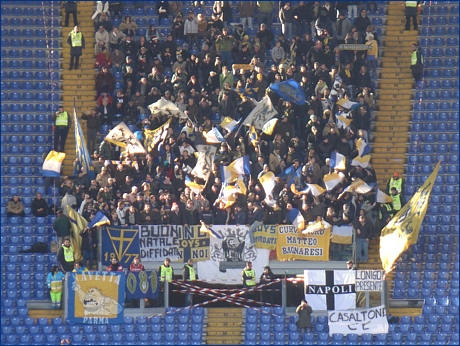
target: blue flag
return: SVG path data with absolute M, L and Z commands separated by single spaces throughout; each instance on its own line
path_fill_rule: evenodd
M 100 211 L 98 211 L 94 217 L 94 219 L 86 226 L 89 228 L 91 228 L 108 224 L 110 225 L 110 221 L 105 214 Z
M 87 148 L 86 143 L 79 121 L 77 117 L 76 109 L 74 105 L 74 116 L 76 148 L 76 157 L 79 161 L 80 165 L 84 166 L 90 180 L 95 179 L 95 172 L 90 155 Z M 79 172 L 79 166 L 75 164 L 74 169 L 74 176 L 81 172 Z
M 293 79 L 279 83 L 273 84 L 269 88 L 274 91 L 274 92 L 285 100 L 298 105 L 304 105 L 306 101 L 306 97 L 305 92 L 302 88 L 298 82 Z

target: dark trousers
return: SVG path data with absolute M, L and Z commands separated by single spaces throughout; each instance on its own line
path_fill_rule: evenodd
M 66 12 L 65 15 L 65 27 L 68 27 L 69 23 L 69 18 L 71 13 L 73 16 L 74 26 L 76 26 L 78 25 L 77 18 L 77 13 L 75 12 Z
M 200 50 L 199 44 L 198 42 L 198 38 L 197 34 L 187 34 L 188 40 L 188 48 L 189 50 L 193 48 L 192 47 L 193 41 L 194 41 L 198 50 Z
M 412 75 L 413 74 L 414 79 L 416 83 L 420 81 L 422 79 L 423 73 L 414 73 L 413 71 Z
M 415 30 L 419 29 L 418 28 L 417 17 L 417 15 L 406 15 L 406 21 L 405 28 L 406 30 L 410 30 L 410 18 L 412 18 L 414 29 Z
M 97 134 L 98 130 L 96 129 L 87 129 L 87 145 L 88 151 L 90 154 L 94 152 L 96 145 Z
M 60 152 L 64 152 L 65 145 L 67 136 L 69 131 L 69 127 L 63 126 L 57 126 L 55 127 L 54 136 L 54 150 Z
M 71 54 L 69 67 L 72 68 L 79 68 L 79 59 L 80 55 L 75 54 Z

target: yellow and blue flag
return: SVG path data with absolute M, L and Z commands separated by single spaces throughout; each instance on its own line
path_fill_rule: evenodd
M 370 145 L 362 138 L 359 138 L 357 141 L 356 146 L 359 152 L 359 156 L 362 157 L 370 153 L 371 149 Z
M 297 231 L 300 233 L 305 229 L 305 220 L 301 213 L 298 209 L 294 208 L 292 208 L 287 214 L 288 221 L 289 220 L 292 224 L 292 225 L 296 227 Z
M 293 79 L 288 79 L 290 80 L 270 85 L 270 89 L 274 91 L 274 92 L 285 100 L 298 105 L 304 105 L 306 101 L 306 96 L 305 92 L 299 83 Z
M 74 253 L 75 261 L 81 261 L 83 258 L 81 250 L 82 238 L 80 234 L 87 226 L 88 223 L 85 218 L 72 208 L 67 205 L 68 216 L 70 221 L 71 227 L 71 238 L 70 236 L 71 245 L 74 249 Z
M 262 132 L 268 135 L 272 135 L 278 121 L 278 119 L 276 118 L 272 118 L 264 124 L 262 128 Z
M 110 221 L 105 214 L 100 211 L 98 211 L 94 217 L 94 219 L 89 223 L 88 223 L 87 227 L 90 228 L 106 225 L 110 225 Z
M 338 174 L 334 172 L 333 173 L 327 174 L 323 176 L 323 180 L 326 187 L 328 191 L 331 190 L 336 186 L 342 181 L 342 179 L 339 174 Z
M 359 166 L 363 168 L 367 168 L 369 164 L 371 157 L 371 155 L 365 155 L 361 157 L 359 155 L 354 158 L 353 158 L 351 163 L 349 163 L 353 166 Z
M 239 175 L 250 174 L 251 170 L 249 156 L 245 155 L 245 156 L 239 158 L 235 160 L 228 165 L 228 169 L 235 173 Z
M 206 138 L 206 142 L 210 144 L 216 144 L 221 143 L 226 141 L 218 129 L 216 127 L 207 132 L 203 132 L 204 137 Z
M 249 138 L 251 142 L 251 144 L 255 147 L 256 147 L 259 141 L 259 137 L 255 127 L 254 125 L 251 125 L 249 133 Z
M 79 165 L 84 166 L 90 180 L 95 179 L 95 171 L 92 162 L 90 154 L 88 151 L 82 129 L 77 116 L 76 109 L 75 104 L 73 110 L 75 134 L 76 148 L 76 158 L 78 159 Z M 79 169 L 78 165 L 74 165 L 74 175 L 77 175 L 79 173 Z
M 381 230 L 380 247 L 380 257 L 383 269 L 387 272 L 391 271 L 394 264 L 402 253 L 408 249 L 412 245 L 417 243 L 420 227 L 426 213 L 428 207 L 430 195 L 436 179 L 440 166 L 440 162 L 438 162 L 434 170 L 424 183 L 405 205 L 401 208 L 385 227 Z
M 272 192 L 276 184 L 275 179 L 274 173 L 269 171 L 265 173 L 258 179 L 263 188 L 265 192 L 266 196 L 272 195 Z
M 66 154 L 62 152 L 57 152 L 53 150 L 47 155 L 47 156 L 44 162 L 43 161 L 42 172 L 44 177 L 55 177 L 59 178 L 61 169 L 62 163 L 65 158 Z
M 333 169 L 344 170 L 346 169 L 346 157 L 343 155 L 337 152 L 332 152 L 331 154 L 330 161 L 330 165 Z

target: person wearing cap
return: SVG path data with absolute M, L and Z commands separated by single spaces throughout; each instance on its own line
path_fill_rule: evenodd
M 404 182 L 402 178 L 400 176 L 398 172 L 394 172 L 392 178 L 388 181 L 386 193 L 389 194 L 391 193 L 391 188 L 394 187 L 396 188 L 398 194 L 399 194 L 404 192 Z
M 60 152 L 64 152 L 65 148 L 65 145 L 68 133 L 71 126 L 71 118 L 67 111 L 64 111 L 64 108 L 61 104 L 58 108 L 58 111 L 53 114 L 53 118 L 54 124 L 53 128 L 54 134 L 54 150 Z
M 67 42 L 70 46 L 70 55 L 69 70 L 71 70 L 75 67 L 77 70 L 79 67 L 79 58 L 82 54 L 82 50 L 85 49 L 85 41 L 82 31 L 81 33 L 77 24 L 74 28 L 68 35 Z

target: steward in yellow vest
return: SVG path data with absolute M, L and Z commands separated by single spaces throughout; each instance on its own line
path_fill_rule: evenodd
M 183 281 L 194 281 L 198 279 L 196 272 L 193 266 L 194 262 L 193 259 L 189 259 L 185 265 L 184 265 L 182 273 Z M 188 306 L 192 305 L 192 300 L 193 296 L 192 293 L 188 292 L 186 293 L 185 294 L 185 302 L 184 306 Z M 184 287 L 183 289 L 189 289 L 185 287 Z
M 62 105 L 58 107 L 58 111 L 53 115 L 54 125 L 54 150 L 60 152 L 64 152 L 65 145 L 67 136 L 71 125 L 71 119 L 68 113 L 64 109 Z
M 395 214 L 403 207 L 405 203 L 402 196 L 397 190 L 394 186 L 392 189 L 391 187 L 391 193 L 390 197 L 392 198 L 392 205 L 394 213 Z
M 51 270 L 47 277 L 46 283 L 50 291 L 50 295 L 52 303 L 52 309 L 61 309 L 61 300 L 63 289 L 63 284 L 62 282 L 64 278 L 64 274 L 60 270 L 58 266 L 53 265 Z
M 64 272 L 72 272 L 74 268 L 75 261 L 74 256 L 74 250 L 72 246 L 71 245 L 70 240 L 69 238 L 65 238 L 63 244 L 58 253 L 57 257 L 60 264 Z
M 248 261 L 246 263 L 246 267 L 243 269 L 242 274 L 243 286 L 246 287 L 252 287 L 256 285 L 256 279 L 255 272 L 252 268 L 252 262 Z
M 395 172 L 394 173 L 392 178 L 390 178 L 390 179 L 387 186 L 387 192 L 388 194 L 391 193 L 391 188 L 394 187 L 396 188 L 398 193 L 403 193 L 404 191 L 404 183 L 402 178 L 400 178 L 399 173 Z
M 79 67 L 79 58 L 82 54 L 82 51 L 85 47 L 85 40 L 83 34 L 79 31 L 79 27 L 75 26 L 73 30 L 69 33 L 67 41 L 71 48 L 70 52 L 71 58 L 70 56 L 69 70 L 71 70 L 75 67 L 77 70 Z
M 164 260 L 164 264 L 160 266 L 159 270 L 160 272 L 160 281 L 163 282 L 165 281 L 172 282 L 173 277 L 174 273 L 173 274 L 173 269 L 170 264 L 170 260 L 171 259 L 167 258 Z

